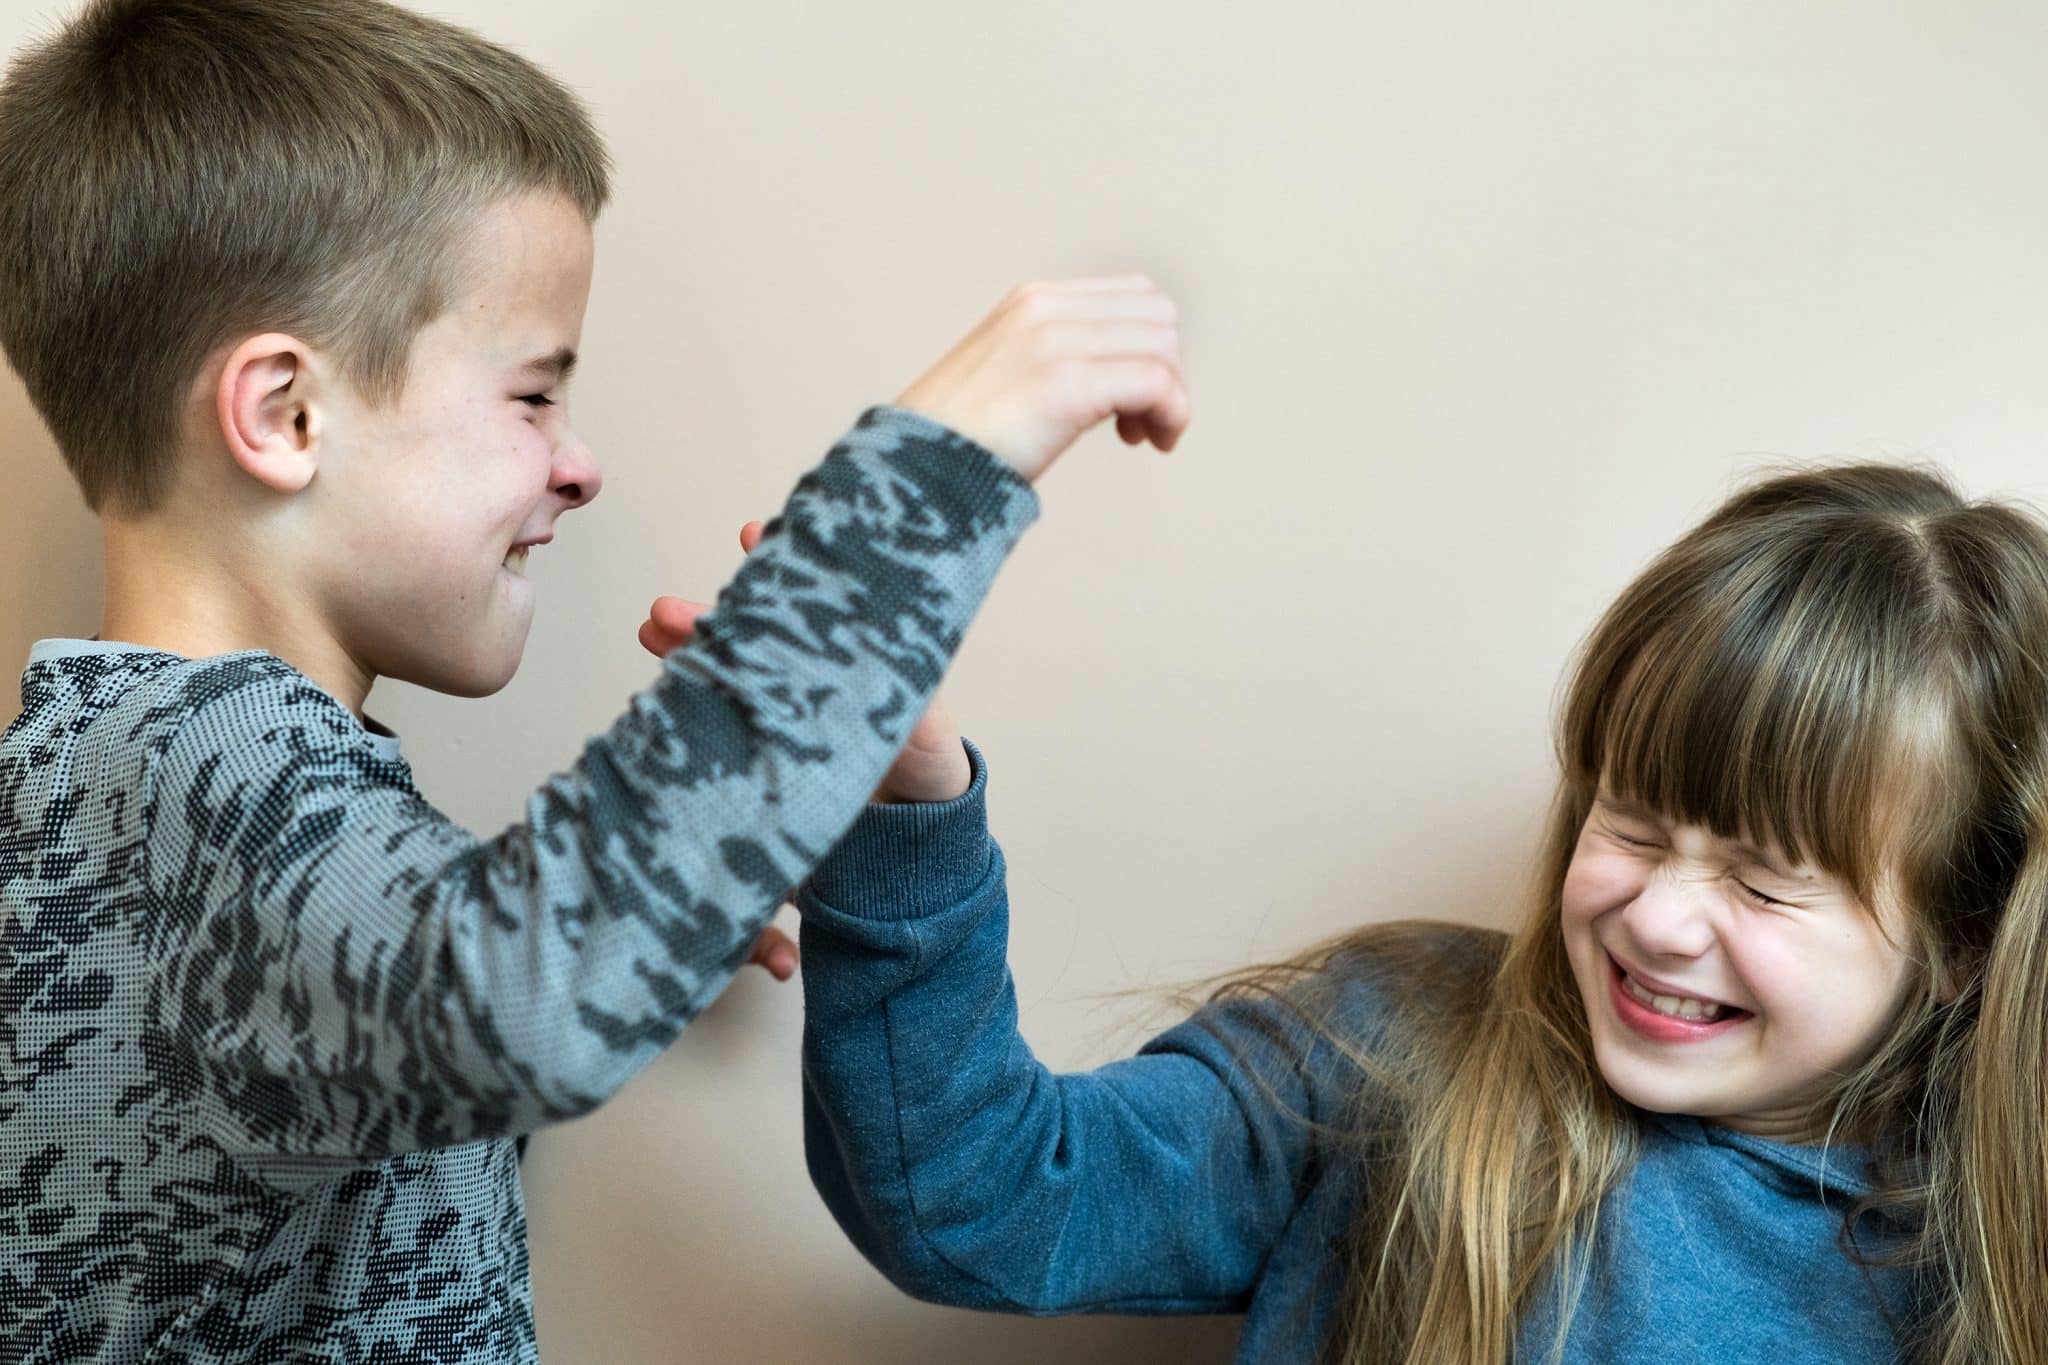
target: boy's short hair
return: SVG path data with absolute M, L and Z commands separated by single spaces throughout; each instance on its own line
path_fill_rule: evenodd
M 385 405 L 404 392 L 412 340 L 460 291 L 465 223 L 490 200 L 530 189 L 562 192 L 593 220 L 609 196 L 607 154 L 579 98 L 532 63 L 466 30 L 378 0 L 92 0 L 77 18 L 15 59 L 0 93 L 0 341 L 94 511 L 148 512 L 168 489 L 188 387 L 210 352 L 244 335 L 279 329 L 335 354 L 347 378 L 368 400 Z

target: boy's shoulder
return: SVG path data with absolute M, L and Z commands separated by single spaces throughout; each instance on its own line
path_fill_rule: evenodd
M 180 742 L 231 748 L 259 744 L 288 729 L 299 745 L 332 743 L 355 748 L 367 741 L 383 757 L 396 758 L 396 740 L 368 731 L 339 701 L 290 664 L 267 650 L 253 649 L 197 658 L 118 642 L 54 639 L 39 641 L 31 651 L 22 684 L 22 713 L 6 734 L 6 747 L 56 754 L 68 735 L 94 749 L 136 748 L 155 760 Z

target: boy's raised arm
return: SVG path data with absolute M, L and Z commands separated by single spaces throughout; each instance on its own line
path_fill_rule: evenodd
M 781 898 L 850 824 L 930 693 L 1002 559 L 1037 509 L 1030 487 L 985 451 L 905 411 L 872 411 L 800 486 L 697 632 L 579 759 L 528 798 L 525 821 L 480 841 L 418 796 L 403 768 L 365 747 L 335 742 L 356 723 L 333 698 L 269 655 L 229 655 L 194 673 L 180 706 L 197 706 L 166 748 L 152 790 L 148 920 L 161 964 L 158 1011 L 167 1045 L 221 1105 L 229 1144 L 358 1157 L 499 1135 L 586 1112 L 614 1092 L 720 990 Z
M 438 813 L 414 790 L 404 767 L 347 738 L 357 723 L 340 704 L 273 656 L 251 652 L 208 660 L 164 707 L 187 716 L 169 733 L 149 787 L 148 891 L 140 931 L 160 969 L 152 985 L 152 1078 L 200 1106 L 223 1146 L 284 1184 L 403 1150 L 505 1135 L 587 1112 L 614 1092 L 721 990 L 782 898 L 849 826 L 923 709 L 997 569 L 1038 505 L 1027 482 L 1093 421 L 1115 414 L 1127 437 L 1171 445 L 1186 417 L 1177 374 L 1144 392 L 1101 384 L 1108 362 L 1067 365 L 1060 393 L 1032 392 L 1002 366 L 1020 343 L 985 324 L 907 395 L 991 440 L 984 445 L 902 406 L 873 409 L 803 481 L 708 616 L 607 732 L 529 798 L 526 820 L 483 842 Z M 1016 412 L 1001 422 L 986 417 L 991 374 Z

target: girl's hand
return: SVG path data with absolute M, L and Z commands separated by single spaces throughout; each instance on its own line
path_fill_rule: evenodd
M 797 968 L 799 955 L 797 943 L 781 930 L 771 925 L 757 939 L 747 961 L 751 965 L 757 965 L 768 971 L 776 981 L 785 982 L 792 978 Z

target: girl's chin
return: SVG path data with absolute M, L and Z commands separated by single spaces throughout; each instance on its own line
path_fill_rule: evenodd
M 1714 1107 L 1710 1099 L 1678 1077 L 1640 1074 L 1640 1067 L 1624 1061 L 1612 1065 L 1603 1060 L 1598 1066 L 1602 1079 L 1613 1093 L 1635 1108 L 1657 1113 L 1685 1115 L 1700 1115 L 1704 1109 Z

